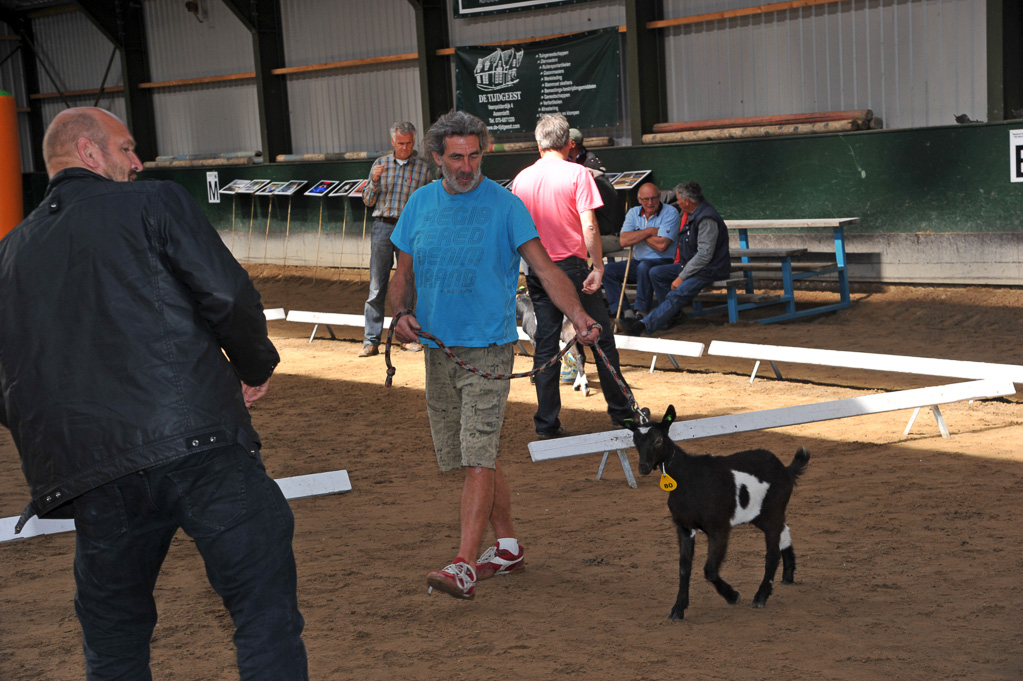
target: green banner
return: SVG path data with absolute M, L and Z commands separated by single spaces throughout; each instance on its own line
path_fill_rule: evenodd
M 578 2 L 582 0 L 454 0 L 454 9 L 456 17 L 472 16 L 476 15 L 536 8 L 549 5 L 562 4 L 570 2 Z
M 456 108 L 477 116 L 485 121 L 493 134 L 532 132 L 539 116 L 549 113 L 562 113 L 575 128 L 615 127 L 618 123 L 620 42 L 617 27 L 613 27 L 570 37 L 531 43 L 508 48 L 476 47 L 456 48 Z

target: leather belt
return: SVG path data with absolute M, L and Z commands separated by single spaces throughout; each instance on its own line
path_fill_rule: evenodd
M 373 218 L 378 221 L 379 221 L 393 225 L 397 223 L 398 219 L 397 217 L 385 217 L 380 216 Z

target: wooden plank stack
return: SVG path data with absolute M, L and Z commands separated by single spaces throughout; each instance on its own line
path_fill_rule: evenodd
M 144 168 L 148 169 L 157 168 L 183 168 L 206 167 L 250 165 L 263 163 L 262 152 L 258 150 L 246 151 L 203 154 L 173 155 L 157 156 L 154 161 L 148 161 L 143 163 Z
M 876 129 L 881 127 L 881 119 L 875 119 L 871 109 L 800 114 L 792 114 L 719 119 L 673 123 L 654 124 L 652 134 L 642 135 L 643 144 L 671 143 L 791 135 L 811 134 Z

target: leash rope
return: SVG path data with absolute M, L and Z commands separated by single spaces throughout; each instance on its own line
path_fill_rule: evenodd
M 507 374 L 496 374 L 476 368 L 459 357 L 438 338 L 432 334 L 421 329 L 415 333 L 420 337 L 434 342 L 453 361 L 459 366 L 484 378 L 495 380 L 507 380 L 534 376 L 558 364 L 564 355 L 577 343 L 583 345 L 577 336 L 556 355 L 543 365 L 529 371 Z M 595 343 L 592 348 L 609 371 L 642 425 L 648 421 L 647 411 L 640 409 L 631 391 L 621 376 L 614 368 L 604 351 Z M 396 324 L 401 317 L 412 314 L 411 310 L 404 309 L 394 315 L 388 332 L 384 354 L 387 373 L 384 387 L 391 387 L 396 368 L 391 363 L 390 354 Z M 595 323 L 588 328 L 597 328 L 599 332 L 603 327 Z

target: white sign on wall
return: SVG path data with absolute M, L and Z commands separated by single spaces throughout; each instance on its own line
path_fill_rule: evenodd
M 208 171 L 206 179 L 208 196 L 208 203 L 220 203 L 220 192 L 218 171 Z
M 1010 174 L 1011 182 L 1023 182 L 1023 130 L 1010 130 L 1010 161 L 1011 169 Z

